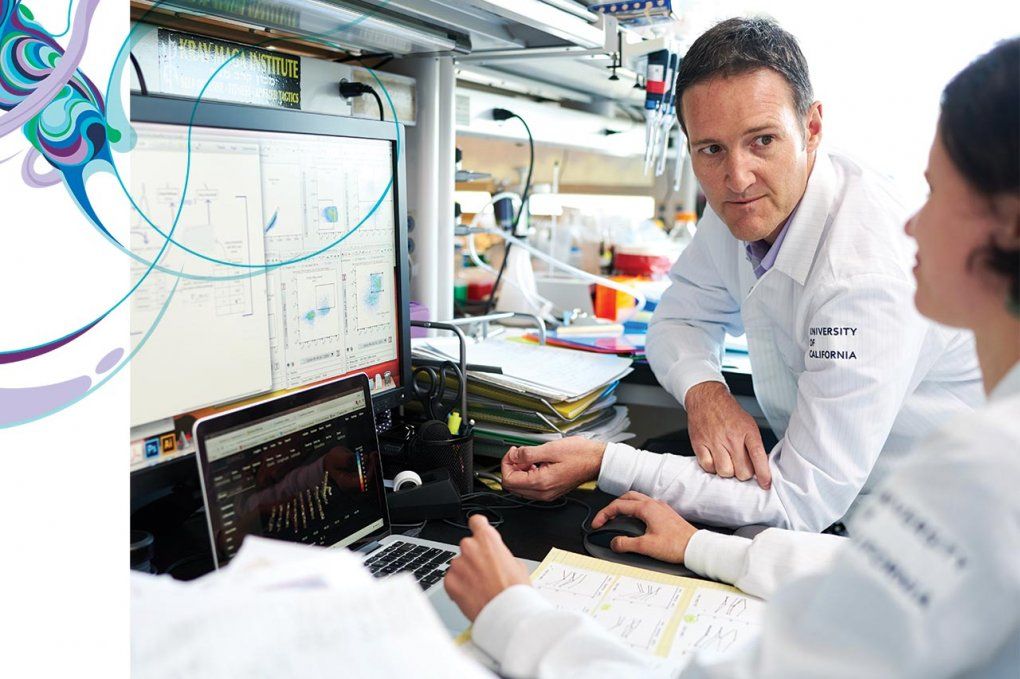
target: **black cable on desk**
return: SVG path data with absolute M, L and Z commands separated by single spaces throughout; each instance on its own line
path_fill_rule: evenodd
M 575 498 L 564 496 L 552 502 L 525 499 L 508 494 L 501 494 L 490 491 L 480 491 L 469 493 L 462 496 L 462 502 L 469 503 L 462 506 L 468 518 L 474 513 L 490 513 L 495 515 L 496 521 L 489 521 L 494 527 L 502 524 L 504 520 L 500 510 L 506 511 L 524 508 L 543 510 L 555 510 L 564 508 L 570 503 L 578 504 L 586 510 L 586 514 L 580 525 L 582 532 L 587 531 L 587 525 L 592 513 L 591 507 L 584 502 Z M 460 523 L 447 519 L 443 519 L 444 523 L 463 530 L 471 530 L 466 523 Z M 500 504 L 489 505 L 480 503 L 484 500 L 496 499 Z

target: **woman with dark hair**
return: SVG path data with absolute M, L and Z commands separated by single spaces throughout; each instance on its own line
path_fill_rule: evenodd
M 1020 37 L 1004 42 L 963 70 L 944 90 L 940 120 L 925 172 L 931 194 L 906 228 L 918 245 L 916 306 L 926 316 L 940 323 L 973 330 L 988 403 L 983 409 L 950 422 L 909 457 L 877 489 L 855 517 L 850 539 L 773 529 L 762 532 L 753 540 L 721 535 L 703 570 L 752 594 L 769 599 L 760 636 L 717 657 L 696 655 L 682 675 L 721 677 L 1020 677 L 1020 458 Z M 528 586 L 528 576 L 482 516 L 471 517 L 473 536 L 465 540 L 445 579 L 448 592 L 472 621 L 474 642 L 495 658 L 507 676 L 644 676 L 680 673 L 632 652 L 583 615 L 557 610 Z M 674 551 L 681 562 L 694 527 L 675 516 Z M 592 524 L 599 525 L 641 498 L 623 496 L 601 512 Z

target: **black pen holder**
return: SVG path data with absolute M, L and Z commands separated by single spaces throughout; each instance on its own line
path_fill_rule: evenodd
M 446 438 L 437 438 L 419 435 L 413 443 L 411 459 L 412 468 L 419 472 L 442 468 L 448 470 L 450 477 L 462 495 L 471 492 L 473 488 L 473 427 L 467 426 L 463 434 Z

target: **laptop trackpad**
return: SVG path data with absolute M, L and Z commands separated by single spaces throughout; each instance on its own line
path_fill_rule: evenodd
M 443 624 L 452 636 L 457 636 L 469 626 L 470 622 L 462 613 L 446 592 L 440 583 L 429 591 L 428 598 Z
M 446 592 L 441 583 L 428 592 L 427 597 L 434 608 L 443 624 L 452 636 L 457 636 L 470 626 L 470 622 L 462 613 Z M 520 559 L 525 565 L 531 574 L 538 566 L 540 562 Z

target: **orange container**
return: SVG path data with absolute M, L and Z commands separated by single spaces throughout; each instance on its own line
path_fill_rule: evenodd
M 635 299 L 628 294 L 596 283 L 595 289 L 594 310 L 596 316 L 607 320 L 616 321 L 619 317 L 620 311 L 632 308 L 635 304 Z M 625 276 L 610 276 L 611 280 L 625 284 L 640 280 L 640 278 Z

